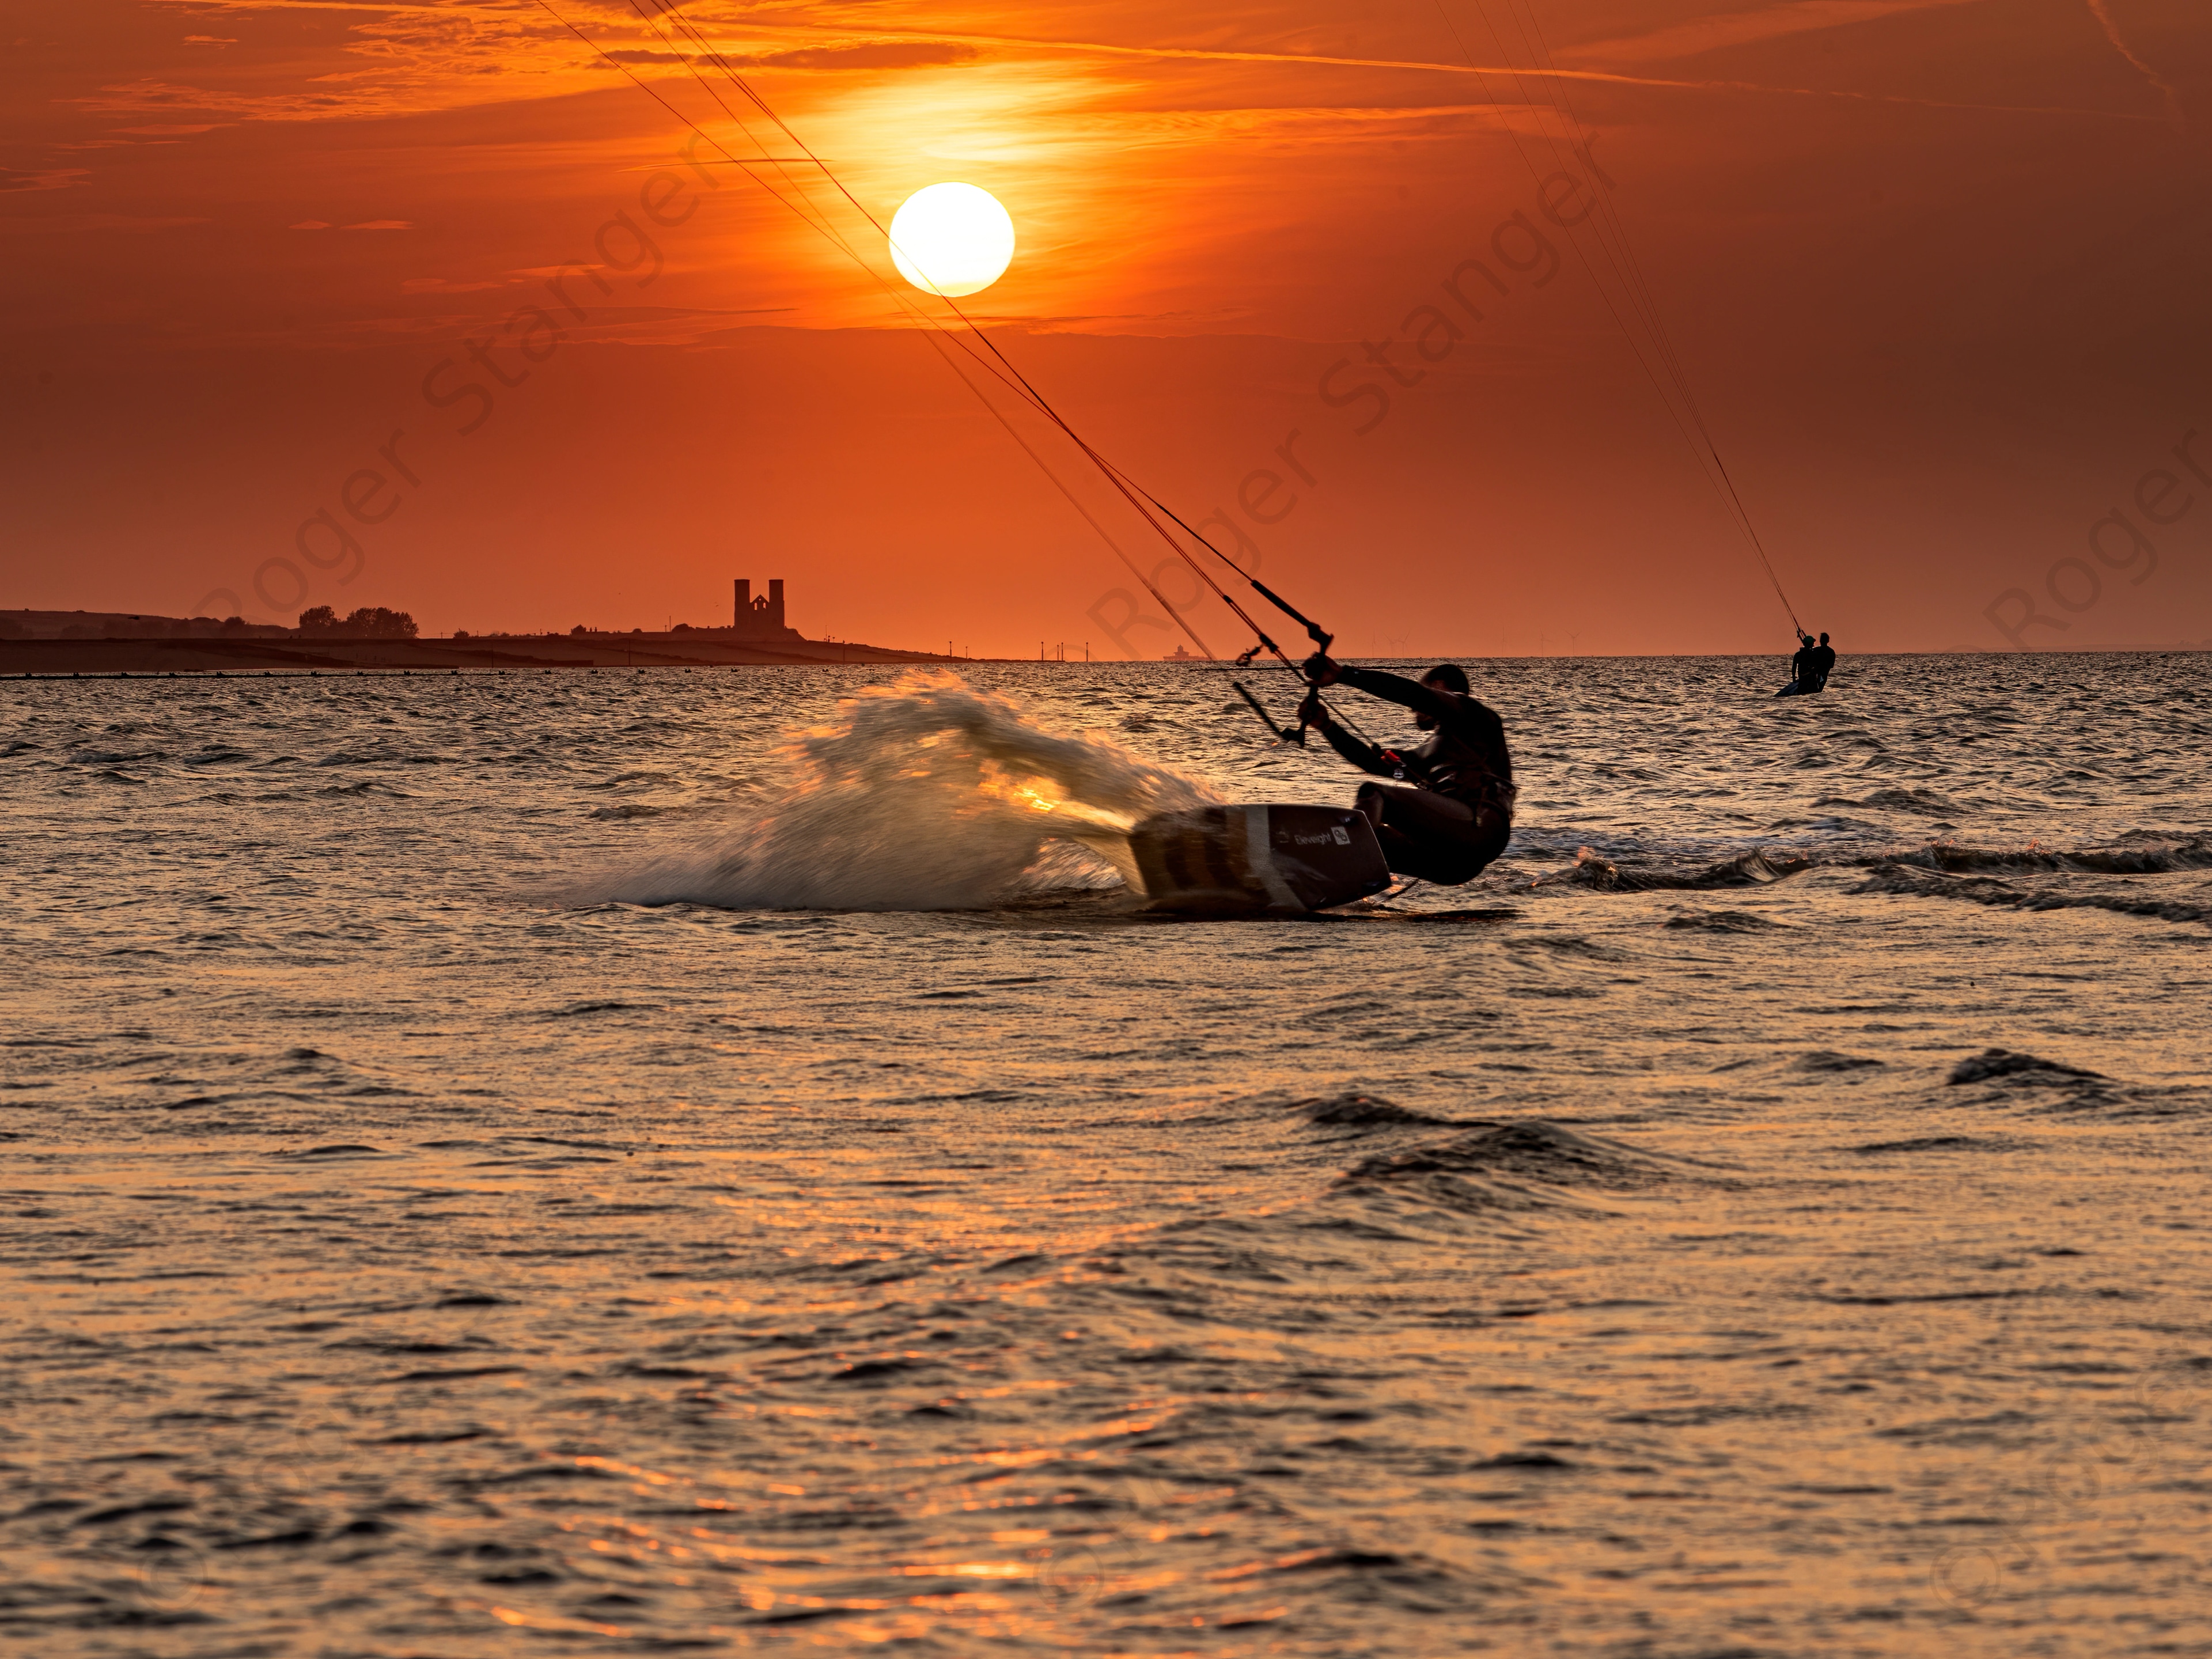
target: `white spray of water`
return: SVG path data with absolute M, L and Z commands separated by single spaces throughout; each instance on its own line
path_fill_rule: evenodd
M 950 671 L 908 675 L 892 687 L 869 690 L 839 705 L 839 723 L 804 733 L 779 751 L 788 781 L 763 804 L 716 823 L 690 846 L 646 862 L 572 897 L 650 903 L 688 902 L 731 908 L 919 910 L 977 908 L 1049 888 L 1110 885 L 1115 874 L 1136 886 L 1126 832 L 1143 817 L 1217 799 L 1201 783 L 1144 761 L 1097 734 L 1060 735 L 1039 727 L 1009 698 L 974 690 Z

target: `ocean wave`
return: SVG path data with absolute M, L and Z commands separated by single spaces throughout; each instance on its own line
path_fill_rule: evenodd
M 1955 1086 L 2005 1079 L 2025 1079 L 2036 1082 L 2053 1081 L 2070 1084 L 2078 1080 L 2109 1081 L 2103 1073 L 2030 1054 L 1993 1048 L 1956 1063 L 1946 1080 L 1948 1085 Z
M 1907 787 L 1880 788 L 1861 800 L 1837 795 L 1820 796 L 1812 804 L 1815 806 L 1842 806 L 1866 810 L 1890 810 L 1945 817 L 1959 816 L 1966 809 L 1929 789 Z
M 1692 868 L 1651 865 L 1625 865 L 1585 847 L 1579 850 L 1571 868 L 1555 876 L 1538 878 L 1531 886 L 1571 885 L 1607 893 L 1703 890 L 1767 885 L 1813 867 L 1814 860 L 1800 855 L 1751 851 L 1722 861 Z
M 1603 1138 L 1583 1134 L 1540 1119 L 1510 1123 L 1489 1122 L 1470 1127 L 1466 1134 L 1409 1150 L 1378 1154 L 1363 1161 L 1343 1177 L 1347 1183 L 1397 1181 L 1437 1172 L 1506 1176 L 1555 1186 L 1587 1187 L 1623 1191 L 1644 1189 L 1670 1178 L 1674 1172 L 1666 1160 Z
M 1638 1196 L 1690 1173 L 1673 1160 L 1539 1120 L 1469 1124 L 1460 1135 L 1369 1156 L 1344 1173 L 1336 1182 L 1336 1192 L 1381 1200 L 1401 1198 L 1463 1215 L 1551 1212 L 1602 1218 L 1620 1213 L 1605 1205 L 1605 1196 Z
M 2033 842 L 2027 848 L 1984 848 L 1941 842 L 1910 852 L 1883 854 L 1876 861 L 1883 865 L 1913 866 L 1950 873 L 1977 871 L 2033 872 L 2112 874 L 2148 874 L 2212 868 L 2212 846 L 2198 836 L 2184 841 L 2136 847 L 2094 847 L 2068 850 L 2047 849 Z
M 2094 1112 L 2111 1117 L 2142 1119 L 2201 1115 L 2212 1109 L 2212 1091 L 2196 1085 L 2161 1085 L 2131 1082 L 2085 1067 L 2027 1053 L 1991 1048 L 1957 1062 L 1945 1080 L 1945 1089 L 1978 1089 L 1983 1092 L 1974 1097 L 1979 1104 L 2017 1107 L 2038 1114 L 2075 1114 Z
M 1292 1102 L 1286 1109 L 1289 1113 L 1317 1127 L 1347 1129 L 1359 1134 L 1388 1128 L 1447 1127 L 1453 1121 L 1397 1105 L 1386 1099 L 1361 1093 L 1345 1093 L 1329 1096 L 1304 1098 Z
M 2135 877 L 2212 871 L 2212 840 L 2200 835 L 2133 831 L 2105 843 L 2073 847 L 1976 845 L 1945 840 L 1901 848 L 1893 843 L 1763 845 L 1716 860 L 1711 848 L 1640 845 L 1626 838 L 1577 848 L 1567 869 L 1546 871 L 1501 863 L 1476 884 L 1489 890 L 1567 890 L 1615 894 L 1765 887 L 1819 869 L 1865 870 L 1874 872 L 1856 891 L 1916 893 L 2033 909 L 2094 907 L 2177 921 L 2205 921 L 2208 906 L 2175 898 L 2056 887 L 2007 885 L 1997 876 Z M 1668 924 L 1672 927 L 1717 932 L 1753 931 L 1783 924 L 1740 912 L 1685 912 Z M 1512 852 L 1536 861 L 1565 856 L 1544 845 L 1516 843 Z
M 1690 910 L 1680 911 L 1670 917 L 1663 926 L 1670 929 L 1729 933 L 1763 933 L 1784 928 L 1788 926 L 1748 912 L 1727 910 Z
M 2144 894 L 2056 887 L 2023 887 L 1991 877 L 1957 876 L 1898 861 L 1884 861 L 1862 883 L 1850 890 L 1857 895 L 1880 894 L 1953 900 L 2033 912 L 2087 908 L 2178 922 L 2212 923 L 2212 903 Z

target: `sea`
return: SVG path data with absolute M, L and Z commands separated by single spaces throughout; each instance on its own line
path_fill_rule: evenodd
M 1146 911 L 1123 836 L 1144 815 L 1211 801 L 1349 803 L 1358 777 L 1325 750 L 1277 742 L 1214 669 L 1153 664 L 9 680 L 0 706 L 0 1642 L 21 1655 L 525 1656 L 709 1652 L 1123 1656 L 2100 1656 L 2212 1653 L 2212 655 L 1847 656 L 1824 696 L 1776 701 L 1778 658 L 1474 661 L 1514 746 L 1521 793 L 1511 847 L 1473 884 L 1412 888 L 1321 917 L 1207 921 Z M 1385 740 L 1413 737 L 1397 708 L 1346 696 L 1344 709 Z M 1255 669 L 1249 685 L 1287 720 L 1296 687 Z

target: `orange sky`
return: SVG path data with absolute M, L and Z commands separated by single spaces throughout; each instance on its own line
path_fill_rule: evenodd
M 2173 447 L 2210 471 L 2212 17 L 2197 0 L 1796 0 L 1771 4 L 1473 0 L 1200 11 L 1137 3 L 1109 7 L 690 5 L 682 11 L 881 220 L 921 185 L 958 179 L 996 193 L 1017 223 L 1014 266 L 967 307 L 1079 429 L 1188 519 L 1210 518 L 1358 653 L 1760 650 L 1787 647 L 1787 618 L 1641 364 L 1656 360 L 1607 243 L 1545 217 L 1545 189 L 1606 192 L 1712 435 L 1802 616 L 1852 649 L 2002 647 L 1990 606 L 2037 645 L 2212 637 L 2212 491 Z M 683 39 L 606 0 L 556 7 L 678 108 L 665 110 L 529 0 L 383 6 L 325 0 L 90 0 L 9 24 L 0 208 L 12 279 L 0 337 L 7 514 L 0 605 L 289 615 L 309 603 L 404 606 L 434 630 L 719 621 L 734 575 L 786 578 L 801 629 L 890 644 L 1028 655 L 1042 638 L 1109 656 L 1172 648 L 1160 608 L 868 274 L 716 152 L 759 156 L 716 100 L 739 96 Z M 1012 421 L 1142 568 L 1166 550 L 1039 420 Z M 809 199 L 880 275 L 890 260 L 858 213 L 797 163 L 762 176 Z M 1212 601 L 1190 614 L 1218 650 L 1249 644 Z

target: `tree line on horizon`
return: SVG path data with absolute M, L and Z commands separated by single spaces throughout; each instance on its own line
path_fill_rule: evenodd
M 342 635 L 354 637 L 416 638 L 419 630 L 412 614 L 384 607 L 359 607 L 341 619 L 330 605 L 317 605 L 301 613 L 296 629 L 302 635 Z
M 307 635 L 412 639 L 419 636 L 419 627 L 410 613 L 381 606 L 362 606 L 341 617 L 331 605 L 319 605 L 303 611 L 292 629 L 279 623 L 251 623 L 241 617 L 176 618 L 134 613 L 76 612 L 85 619 L 52 627 L 56 617 L 71 613 L 24 611 L 13 615 L 0 611 L 0 641 L 54 639 L 70 641 L 279 636 L 288 633 Z

